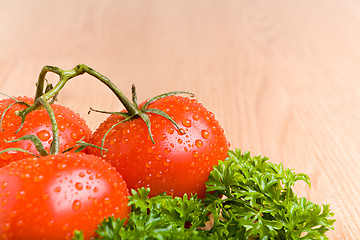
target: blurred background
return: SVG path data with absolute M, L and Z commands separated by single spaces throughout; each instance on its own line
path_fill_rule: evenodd
M 43 66 L 52 65 L 68 70 L 83 62 L 109 78 L 130 98 L 132 83 L 137 85 L 138 100 L 142 101 L 164 92 L 182 90 L 193 92 L 198 100 L 209 110 L 213 112 L 224 129 L 232 148 L 239 148 L 251 151 L 252 155 L 268 156 L 274 162 L 283 162 L 285 166 L 308 174 L 312 181 L 312 189 L 300 184 L 297 188 L 299 196 L 305 196 L 318 203 L 330 203 L 336 218 L 335 231 L 329 231 L 329 239 L 356 239 L 360 234 L 360 193 L 359 189 L 360 145 L 360 2 L 353 0 L 271 0 L 210 0 L 145 1 L 89 0 L 66 1 L 44 0 L 0 0 L 0 91 L 14 96 L 23 95 L 33 96 L 38 75 Z M 71 80 L 59 94 L 59 103 L 67 106 L 80 113 L 94 130 L 107 116 L 96 113 L 88 114 L 89 107 L 118 112 L 122 107 L 110 90 L 88 74 Z M 57 76 L 48 73 L 47 78 L 56 84 Z

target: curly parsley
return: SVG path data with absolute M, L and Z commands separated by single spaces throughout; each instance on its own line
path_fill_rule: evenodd
M 277 240 L 300 239 L 328 239 L 325 234 L 328 230 L 333 229 L 334 220 L 328 204 L 316 204 L 304 198 L 300 198 L 294 193 L 292 188 L 297 181 L 304 181 L 310 186 L 310 178 L 305 174 L 298 174 L 280 164 L 268 163 L 268 158 L 259 156 L 251 157 L 249 152 L 241 153 L 240 149 L 229 151 L 228 156 L 224 161 L 220 161 L 211 172 L 207 184 L 207 196 L 203 201 L 195 196 L 172 197 L 163 194 L 150 198 L 148 197 L 150 190 L 142 188 L 137 190 L 133 190 L 128 204 L 133 208 L 127 220 L 110 218 L 105 219 L 99 226 L 96 239 L 157 239 L 161 240 L 170 239 L 177 240 L 196 239 L 245 239 Z M 82 240 L 82 233 L 77 231 L 73 239 Z

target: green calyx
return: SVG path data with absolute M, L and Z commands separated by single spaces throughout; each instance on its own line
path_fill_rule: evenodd
M 112 129 L 114 129 L 117 125 L 135 118 L 139 117 L 145 122 L 148 129 L 149 135 L 151 140 L 154 145 L 155 143 L 151 129 L 151 123 L 150 119 L 148 115 L 150 113 L 159 115 L 172 122 L 175 126 L 179 132 L 183 133 L 183 130 L 179 126 L 168 114 L 161 110 L 153 108 L 147 108 L 151 103 L 158 100 L 169 96 L 181 94 L 188 94 L 192 97 L 195 95 L 191 93 L 183 91 L 175 91 L 162 94 L 156 96 L 146 101 L 142 107 L 140 108 L 137 101 L 136 89 L 134 83 L 132 86 L 132 102 L 124 96 L 119 97 L 120 100 L 126 108 L 127 112 L 110 112 L 98 110 L 91 108 L 89 109 L 92 111 L 109 114 L 120 115 L 124 117 L 124 119 L 110 127 L 103 137 L 102 142 L 101 148 L 103 149 L 106 137 Z M 103 151 L 102 154 L 103 156 Z

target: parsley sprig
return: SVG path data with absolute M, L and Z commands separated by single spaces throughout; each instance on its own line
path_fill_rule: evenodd
M 310 178 L 305 174 L 298 174 L 280 164 L 269 163 L 268 158 L 259 156 L 251 157 L 249 152 L 242 153 L 238 148 L 234 151 L 229 151 L 228 156 L 224 161 L 220 161 L 211 172 L 207 184 L 207 196 L 203 201 L 195 196 L 172 197 L 164 194 L 149 198 L 150 189 L 141 188 L 133 191 L 128 204 L 133 208 L 127 220 L 110 217 L 104 220 L 99 226 L 97 233 L 97 239 L 158 239 L 162 240 L 169 239 L 211 239 L 215 240 L 226 239 L 259 239 L 263 240 L 304 239 L 328 239 L 325 234 L 328 230 L 333 229 L 334 220 L 328 204 L 316 204 L 303 197 L 299 198 L 293 191 L 293 187 L 297 181 L 304 181 L 310 186 Z M 82 239 L 81 232 L 76 232 L 74 239 Z

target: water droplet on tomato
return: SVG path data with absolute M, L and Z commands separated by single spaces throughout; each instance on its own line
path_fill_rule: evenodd
M 161 134 L 160 139 L 162 141 L 164 141 L 166 138 L 166 134 Z
M 76 132 L 72 132 L 70 135 L 70 137 L 74 140 L 78 139 L 78 134 Z
M 179 144 L 182 144 L 183 142 L 183 140 L 181 139 L 179 139 L 177 140 Z
M 171 153 L 171 149 L 170 148 L 166 148 L 165 147 L 164 152 L 168 154 L 169 153 Z
M 27 193 L 23 190 L 21 190 L 17 192 L 15 196 L 17 200 L 22 199 L 26 198 L 25 197 L 25 193 Z
M 208 131 L 206 130 L 202 130 L 201 133 L 202 137 L 205 139 L 209 138 L 209 134 L 210 135 Z
M 61 187 L 59 186 L 55 188 L 54 191 L 56 192 L 60 192 L 61 191 Z
M 152 163 L 151 161 L 147 162 L 146 162 L 145 166 L 147 167 L 145 168 L 150 168 Z
M 59 125 L 58 128 L 61 132 L 64 132 L 65 130 L 65 126 L 63 125 Z
M 107 197 L 106 198 L 105 197 L 103 201 L 105 202 L 103 203 L 107 205 L 111 203 L 111 198 Z
M 193 155 L 192 153 L 193 157 L 197 158 L 199 156 L 199 152 L 197 151 L 193 151 Z
M 191 117 L 196 121 L 199 120 L 199 115 L 196 114 Z
M 42 130 L 38 132 L 37 131 L 37 136 L 38 136 L 40 140 L 45 141 L 49 140 L 51 136 L 48 130 Z
M 4 189 L 7 187 L 8 183 L 4 181 L 1 183 L 1 188 Z
M 72 205 L 73 210 L 79 210 L 81 207 L 81 201 L 79 200 L 75 200 Z
M 69 224 L 67 223 L 65 224 L 64 225 L 62 228 L 65 232 L 69 227 Z
M 80 172 L 79 175 L 81 177 L 85 177 L 85 173 L 84 172 Z
M 183 109 L 184 111 L 188 111 L 190 109 L 189 106 L 184 106 Z
M 169 166 L 170 164 L 170 159 L 164 159 L 163 163 L 165 167 L 166 166 Z
M 76 182 L 75 184 L 75 188 L 79 191 L 81 191 L 83 189 L 83 185 L 79 182 Z
M 40 175 L 38 175 L 34 177 L 33 181 L 36 182 L 40 182 L 44 180 L 44 176 Z
M 95 192 L 95 193 L 99 191 L 98 187 L 94 187 L 93 192 Z
M 48 193 L 45 193 L 43 196 L 44 201 L 45 200 L 48 200 L 50 196 Z
M 170 127 L 169 126 L 166 130 L 169 134 L 173 134 L 174 132 L 174 128 Z
M 10 153 L 6 152 L 5 152 L 1 154 L 0 157 L 1 159 L 6 160 L 10 159 L 12 156 Z
M 57 164 L 57 169 L 62 170 L 64 170 L 66 168 L 66 164 L 64 163 L 61 163 Z
M 203 146 L 203 142 L 202 141 L 198 139 L 198 140 L 195 141 L 195 145 L 199 148 L 201 148 Z
M 2 230 L 5 232 L 5 231 L 9 230 L 11 225 L 10 226 L 10 222 L 6 222 L 3 226 Z
M 18 220 L 16 224 L 17 227 L 21 227 L 19 226 L 23 225 L 23 221 L 22 220 Z
M 191 127 L 191 121 L 187 119 L 184 119 L 180 122 L 182 122 L 183 126 L 187 127 Z

